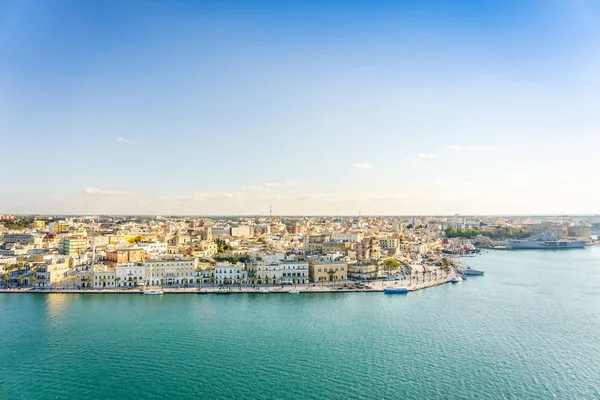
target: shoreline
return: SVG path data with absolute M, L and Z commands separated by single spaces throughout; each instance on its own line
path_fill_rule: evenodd
M 348 286 L 346 287 L 342 286 L 324 287 L 311 286 L 303 288 L 295 288 L 291 286 L 283 288 L 277 286 L 254 288 L 242 287 L 244 288 L 229 288 L 228 294 L 288 294 L 292 290 L 298 290 L 298 294 L 311 293 L 358 293 L 362 292 L 371 293 L 383 293 L 385 287 L 405 287 L 409 289 L 409 292 L 417 291 L 450 283 L 455 274 L 449 274 L 446 278 L 413 285 L 405 285 L 392 283 L 378 287 L 373 286 L 362 288 Z M 31 288 L 26 288 L 22 289 L 0 289 L 0 293 L 21 294 L 86 294 L 90 295 L 113 294 L 140 295 L 144 295 L 143 290 L 129 289 L 118 290 L 114 289 L 50 289 L 38 290 Z M 194 294 L 198 295 L 217 294 L 221 288 L 216 287 L 212 288 L 161 288 L 165 294 Z M 260 293 L 265 289 L 269 290 L 269 293 Z

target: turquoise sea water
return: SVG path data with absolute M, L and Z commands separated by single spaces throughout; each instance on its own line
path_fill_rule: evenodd
M 276 295 L 166 295 L 161 297 L 121 295 L 48 295 L 0 294 L 0 399 L 191 399 L 195 398 L 276 399 L 470 399 L 600 399 L 600 247 L 562 252 L 492 252 L 463 260 L 486 271 L 486 276 L 403 295 L 373 293 Z

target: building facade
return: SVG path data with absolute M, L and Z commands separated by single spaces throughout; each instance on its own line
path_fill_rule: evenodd
M 86 238 L 78 237 L 66 237 L 61 240 L 60 249 L 61 254 L 71 256 L 76 256 L 85 251 L 88 247 L 88 242 Z
M 311 282 L 329 282 L 347 280 L 347 272 L 348 264 L 345 262 L 337 261 L 315 260 L 313 259 L 309 264 L 309 273 Z
M 152 259 L 144 261 L 145 271 L 145 283 L 148 285 L 164 285 L 168 286 L 193 284 L 196 279 L 197 258 L 186 258 L 180 257 L 176 258 Z

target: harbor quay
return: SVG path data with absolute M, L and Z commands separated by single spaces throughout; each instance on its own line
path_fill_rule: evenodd
M 164 294 L 219 294 L 226 290 L 228 294 L 266 294 L 279 294 L 302 293 L 336 293 L 359 292 L 383 292 L 387 288 L 405 288 L 409 291 L 416 291 L 452 282 L 457 274 L 452 272 L 438 278 L 419 282 L 408 278 L 391 280 L 374 280 L 366 282 L 348 281 L 332 283 L 308 284 L 291 286 L 269 285 L 228 285 L 214 286 L 210 285 L 191 287 L 166 287 L 160 288 Z M 111 294 L 138 295 L 144 293 L 144 288 L 84 289 L 77 289 L 66 287 L 56 287 L 47 289 L 33 288 L 20 288 L 0 289 L 0 293 L 55 294 Z

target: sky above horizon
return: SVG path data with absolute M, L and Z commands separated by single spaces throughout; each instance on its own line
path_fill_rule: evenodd
M 600 2 L 571 0 L 343 1 L 17 1 L 0 1 L 0 144 L 3 173 L 0 182 L 0 213 L 87 214 L 195 214 L 199 215 L 264 214 L 297 215 L 354 215 L 463 214 L 592 214 L 600 212 L 600 182 L 597 158 L 600 145 L 600 48 Z

